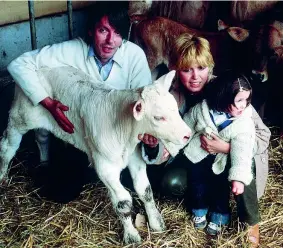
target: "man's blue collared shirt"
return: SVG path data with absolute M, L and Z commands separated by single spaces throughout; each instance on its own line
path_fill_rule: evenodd
M 103 80 L 105 81 L 108 77 L 110 73 L 114 62 L 113 58 L 110 59 L 107 63 L 103 65 L 97 57 L 92 46 L 89 49 L 88 55 L 89 57 L 93 56 L 97 66 L 100 74 Z

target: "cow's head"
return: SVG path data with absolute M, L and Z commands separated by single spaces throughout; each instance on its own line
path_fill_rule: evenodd
M 163 76 L 156 81 L 151 85 L 145 86 L 141 94 L 141 98 L 135 103 L 133 110 L 133 114 L 136 120 L 142 123 L 143 132 L 150 134 L 158 138 L 163 140 L 172 142 L 176 144 L 183 144 L 190 135 L 191 131 L 189 127 L 185 123 L 180 116 L 178 108 L 177 103 L 172 94 L 169 93 L 169 89 L 171 85 L 173 79 L 175 75 L 175 71 L 172 71 L 167 74 Z
M 282 37 L 283 35 L 276 26 L 277 26 L 275 21 L 272 25 L 262 25 L 255 29 L 251 31 L 251 40 L 252 56 L 253 60 L 252 69 L 253 74 L 258 75 L 261 81 L 265 82 L 268 78 L 268 65 L 270 61 L 278 55 L 278 51 L 280 51 Z
M 263 82 L 268 79 L 268 62 L 275 57 L 278 57 L 281 50 L 282 50 L 283 30 L 283 23 L 278 21 L 274 21 L 271 25 L 262 25 L 255 28 L 251 30 L 242 29 L 248 34 L 249 38 L 248 47 L 249 51 L 249 55 L 246 56 L 251 58 L 250 65 L 251 72 Z M 218 23 L 218 29 L 220 30 L 224 29 L 231 28 L 222 21 L 220 20 Z M 241 30 L 240 27 L 236 29 Z
M 150 0 L 137 0 L 135 1 L 129 1 L 129 8 L 128 13 L 131 18 L 131 16 L 142 15 L 146 15 L 149 11 L 150 8 L 152 4 L 152 1 Z

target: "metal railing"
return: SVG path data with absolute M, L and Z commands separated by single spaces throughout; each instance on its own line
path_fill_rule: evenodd
M 37 49 L 36 34 L 35 16 L 34 5 L 34 0 L 28 0 L 29 16 L 30 28 L 31 36 L 31 40 L 32 50 Z M 68 19 L 68 23 L 69 39 L 72 39 L 73 37 L 73 15 L 72 0 L 67 0 L 67 9 Z

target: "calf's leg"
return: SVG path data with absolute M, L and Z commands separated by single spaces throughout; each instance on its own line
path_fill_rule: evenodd
M 27 130 L 24 131 L 20 129 L 16 129 L 18 128 L 9 122 L 8 127 L 5 131 L 0 143 L 0 181 L 1 183 L 6 176 L 7 176 L 7 172 L 9 164 L 11 160 L 14 156 L 18 148 L 19 148 L 22 137 L 27 131 Z
M 132 178 L 134 187 L 140 199 L 143 201 L 148 218 L 149 224 L 153 231 L 161 231 L 165 230 L 165 226 L 164 221 L 160 213 L 156 207 L 151 187 L 147 176 L 146 169 L 146 165 L 141 156 L 141 152 L 137 150 L 137 147 L 136 150 L 130 159 L 128 167 Z
M 141 243 L 141 238 L 137 230 L 133 225 L 131 216 L 132 204 L 132 199 L 129 193 L 123 186 L 120 181 L 120 174 L 123 166 L 119 166 L 119 163 L 112 163 L 106 160 L 107 159 L 99 158 L 97 154 L 93 162 L 98 175 L 101 180 L 105 185 L 109 191 L 111 200 L 114 208 L 118 216 L 121 221 L 124 228 L 124 241 L 126 244 L 135 243 Z
M 49 146 L 50 136 L 48 131 L 40 128 L 40 129 L 35 130 L 35 139 L 39 150 L 40 156 L 40 162 L 45 162 L 49 160 Z

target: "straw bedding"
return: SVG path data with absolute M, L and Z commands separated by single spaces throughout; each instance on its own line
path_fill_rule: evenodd
M 0 186 L 0 247 L 20 247 L 24 248 L 41 247 L 105 247 L 109 248 L 120 247 L 133 247 L 122 245 L 122 227 L 113 210 L 105 187 L 99 182 L 85 185 L 79 196 L 74 200 L 65 204 L 50 201 L 40 195 L 40 191 L 35 185 L 33 179 L 30 175 L 28 167 L 37 161 L 35 152 L 22 146 L 13 162 L 9 175 L 10 179 L 7 185 Z M 139 247 L 247 247 L 245 226 L 236 220 L 234 201 L 231 202 L 233 211 L 233 220 L 230 226 L 216 239 L 209 238 L 204 232 L 194 230 L 190 216 L 186 211 L 181 200 L 172 200 L 156 197 L 156 202 L 164 217 L 167 230 L 161 233 L 152 233 L 146 225 L 139 230 L 144 242 Z M 276 248 L 283 247 L 283 165 L 282 160 L 283 142 L 278 135 L 278 128 L 270 127 L 273 134 L 269 150 L 270 158 L 270 173 L 266 193 L 260 201 L 260 209 L 262 220 L 260 224 L 261 240 L 261 247 L 269 247 Z M 135 219 L 136 213 L 143 213 L 142 203 L 135 197 L 135 206 L 132 214 Z

